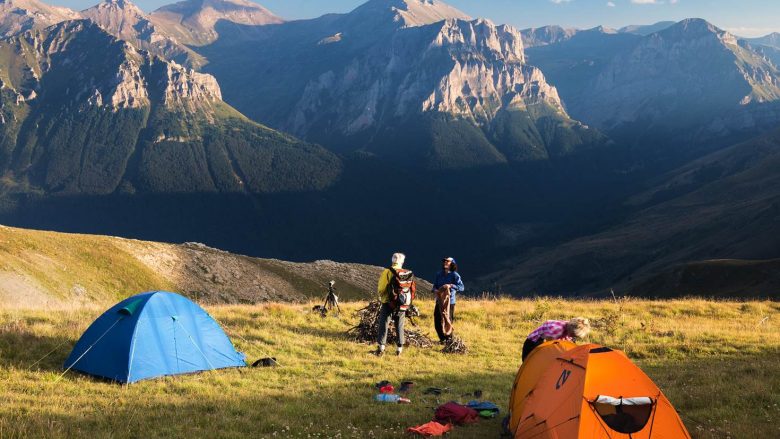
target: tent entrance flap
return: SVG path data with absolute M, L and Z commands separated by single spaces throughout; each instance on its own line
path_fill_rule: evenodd
M 617 398 L 609 396 L 599 395 L 597 398 L 589 402 L 592 407 L 606 425 L 606 426 L 615 431 L 620 433 L 629 434 L 636 433 L 644 429 L 652 414 L 655 406 L 655 401 L 649 397 Z

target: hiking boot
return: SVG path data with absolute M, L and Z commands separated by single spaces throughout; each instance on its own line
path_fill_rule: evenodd
M 383 345 L 379 345 L 377 349 L 375 353 L 375 355 L 378 357 L 382 357 L 384 354 L 385 348 Z
M 396 351 L 396 356 L 400 356 L 402 354 L 403 348 L 404 347 L 398 347 Z

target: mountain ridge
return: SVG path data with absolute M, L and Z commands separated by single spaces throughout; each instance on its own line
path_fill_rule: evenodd
M 81 18 L 79 13 L 68 8 L 49 5 L 38 0 L 3 0 L 0 4 L 0 37 L 5 37 L 14 35 L 30 29 L 39 29 L 44 28 L 62 21 Z
M 163 6 L 150 13 L 150 20 L 157 25 L 186 44 L 197 46 L 207 44 L 215 40 L 219 35 L 216 29 L 217 22 L 226 21 L 240 25 L 256 25 L 279 24 L 285 21 L 260 5 L 247 0 L 185 0 L 179 2 Z
M 422 161 L 427 168 L 448 168 L 553 158 L 606 142 L 602 135 L 568 117 L 555 88 L 549 85 L 540 69 L 526 64 L 521 34 L 511 26 L 494 24 L 488 20 L 439 19 L 440 15 L 416 13 L 417 19 L 408 23 L 399 18 L 396 1 L 374 0 L 347 14 L 275 25 L 262 39 L 244 44 L 216 43 L 199 51 L 211 61 L 205 69 L 220 80 L 227 100 L 254 119 L 345 153 L 357 151 L 385 157 L 401 153 Z M 401 4 L 440 8 L 440 2 L 410 0 Z M 268 65 L 287 65 L 290 70 L 276 70 Z M 391 145 L 410 145 L 401 151 Z M 254 90 L 242 85 L 252 81 Z M 450 155 L 444 144 L 451 141 Z M 243 62 L 243 69 L 233 67 Z
M 679 267 L 712 259 L 767 260 L 776 258 L 780 196 L 776 167 L 780 161 L 780 129 L 770 133 L 710 154 L 683 166 L 659 178 L 655 187 L 627 201 L 635 207 L 626 219 L 600 232 L 575 239 L 552 248 L 538 248 L 528 252 L 524 258 L 508 261 L 504 270 L 486 278 L 482 282 L 522 291 L 549 294 L 577 293 L 586 294 L 613 288 L 617 291 L 639 291 L 652 296 L 647 285 L 660 285 L 671 288 L 675 278 L 679 279 Z M 714 276 L 717 271 L 712 264 L 703 264 Z M 776 282 L 767 277 L 754 280 L 757 286 L 763 281 Z M 780 292 L 765 292 L 775 297 Z M 723 270 L 730 270 L 732 265 L 726 264 Z M 657 291 L 658 296 L 669 291 Z
M 198 67 L 206 61 L 192 50 L 161 29 L 159 25 L 155 24 L 150 16 L 129 0 L 105 0 L 92 7 L 81 11 L 81 16 L 91 20 L 116 37 L 132 44 L 140 49 L 148 51 L 169 60 L 191 67 Z
M 129 43 L 116 39 L 89 19 L 63 22 L 40 31 L 31 31 L 0 41 L 0 52 L 5 53 L 0 101 L 2 112 L 0 162 L 5 180 L 0 192 L 43 190 L 48 193 L 110 194 L 119 191 L 183 192 L 206 191 L 262 192 L 320 188 L 331 183 L 340 173 L 339 159 L 319 147 L 303 143 L 250 121 L 222 101 L 220 88 L 213 76 L 196 72 L 136 49 Z
M 153 290 L 172 290 L 205 304 L 250 304 L 276 301 L 297 303 L 325 299 L 328 281 L 335 280 L 338 294 L 342 300 L 368 300 L 373 296 L 382 267 L 322 260 L 305 263 L 295 263 L 271 259 L 252 258 L 219 250 L 197 243 L 171 244 L 96 235 L 70 234 L 14 228 L 0 225 L 0 306 L 4 309 L 71 309 L 81 306 L 107 305 L 133 294 Z M 420 288 L 430 288 L 430 284 L 421 279 Z
M 529 62 L 540 67 L 557 87 L 572 117 L 603 131 L 617 142 L 631 144 L 641 143 L 704 144 L 720 137 L 747 135 L 769 129 L 779 120 L 777 110 L 780 94 L 780 71 L 764 56 L 742 40 L 702 19 L 687 19 L 645 36 L 622 33 L 612 34 L 579 32 L 559 43 L 534 47 L 528 50 Z

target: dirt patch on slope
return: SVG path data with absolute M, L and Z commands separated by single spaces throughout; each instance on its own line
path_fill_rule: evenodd
M 7 272 L 0 272 L 0 302 L 4 308 L 15 309 L 46 309 L 59 308 L 63 307 L 63 302 L 52 296 L 49 291 L 33 279 L 17 273 Z
M 255 303 L 271 301 L 301 302 L 325 297 L 328 282 L 335 279 L 337 292 L 342 300 L 368 300 L 376 296 L 376 284 L 383 267 L 327 261 L 317 261 L 309 263 L 296 263 L 271 259 L 263 259 L 233 254 L 197 243 L 176 245 L 127 240 L 121 240 L 122 246 L 136 258 L 152 270 L 160 274 L 179 287 L 181 292 L 204 303 Z M 430 283 L 420 280 L 420 290 L 430 291 Z

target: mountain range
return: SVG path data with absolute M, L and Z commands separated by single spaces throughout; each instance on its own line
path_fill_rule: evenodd
M 273 25 L 264 35 L 252 40 L 221 39 L 200 50 L 210 61 L 204 69 L 218 78 L 228 100 L 249 117 L 344 153 L 356 152 L 417 162 L 430 169 L 460 168 L 518 161 L 556 158 L 581 149 L 597 147 L 606 141 L 599 133 L 568 117 L 557 92 L 539 69 L 527 63 L 519 30 L 482 19 L 475 19 L 437 0 L 371 0 L 350 13 Z
M 117 192 L 242 192 L 266 192 L 323 188 L 338 176 L 339 159 L 320 147 L 309 145 L 249 121 L 222 101 L 219 85 L 212 76 L 191 71 L 143 51 L 108 34 L 90 20 L 71 20 L 40 30 L 29 30 L 0 42 L 0 134 L 0 171 L 4 175 L 3 190 L 12 192 L 41 190 L 46 193 L 109 194 Z
M 599 28 L 575 32 L 565 39 L 559 40 L 559 28 L 527 30 L 528 39 L 548 35 L 546 42 L 529 49 L 529 61 L 539 66 L 557 87 L 568 111 L 576 118 L 601 130 L 617 141 L 634 144 L 676 143 L 690 146 L 730 137 L 738 133 L 752 133 L 773 128 L 778 119 L 777 99 L 780 94 L 779 71 L 774 63 L 743 40 L 701 19 L 688 19 L 675 24 L 661 23 L 658 31 L 642 35 Z
M 779 37 L 743 39 L 700 19 L 613 28 L 573 29 L 553 26 L 522 30 L 471 16 L 439 0 L 370 0 L 350 12 L 288 22 L 262 6 L 243 0 L 187 0 L 146 13 L 128 0 L 107 0 L 80 12 L 28 0 L 2 0 L 0 10 L 0 221 L 14 225 L 123 235 L 167 241 L 196 240 L 252 255 L 295 259 L 336 258 L 378 263 L 375 257 L 402 248 L 426 261 L 457 253 L 471 270 L 474 288 L 581 294 L 613 287 L 639 291 L 639 285 L 668 285 L 685 264 L 708 264 L 709 259 L 773 259 L 774 224 L 765 206 L 776 203 L 770 179 L 780 115 Z M 458 236 L 453 241 L 441 238 L 443 220 Z M 402 204 L 395 195 L 410 194 Z

